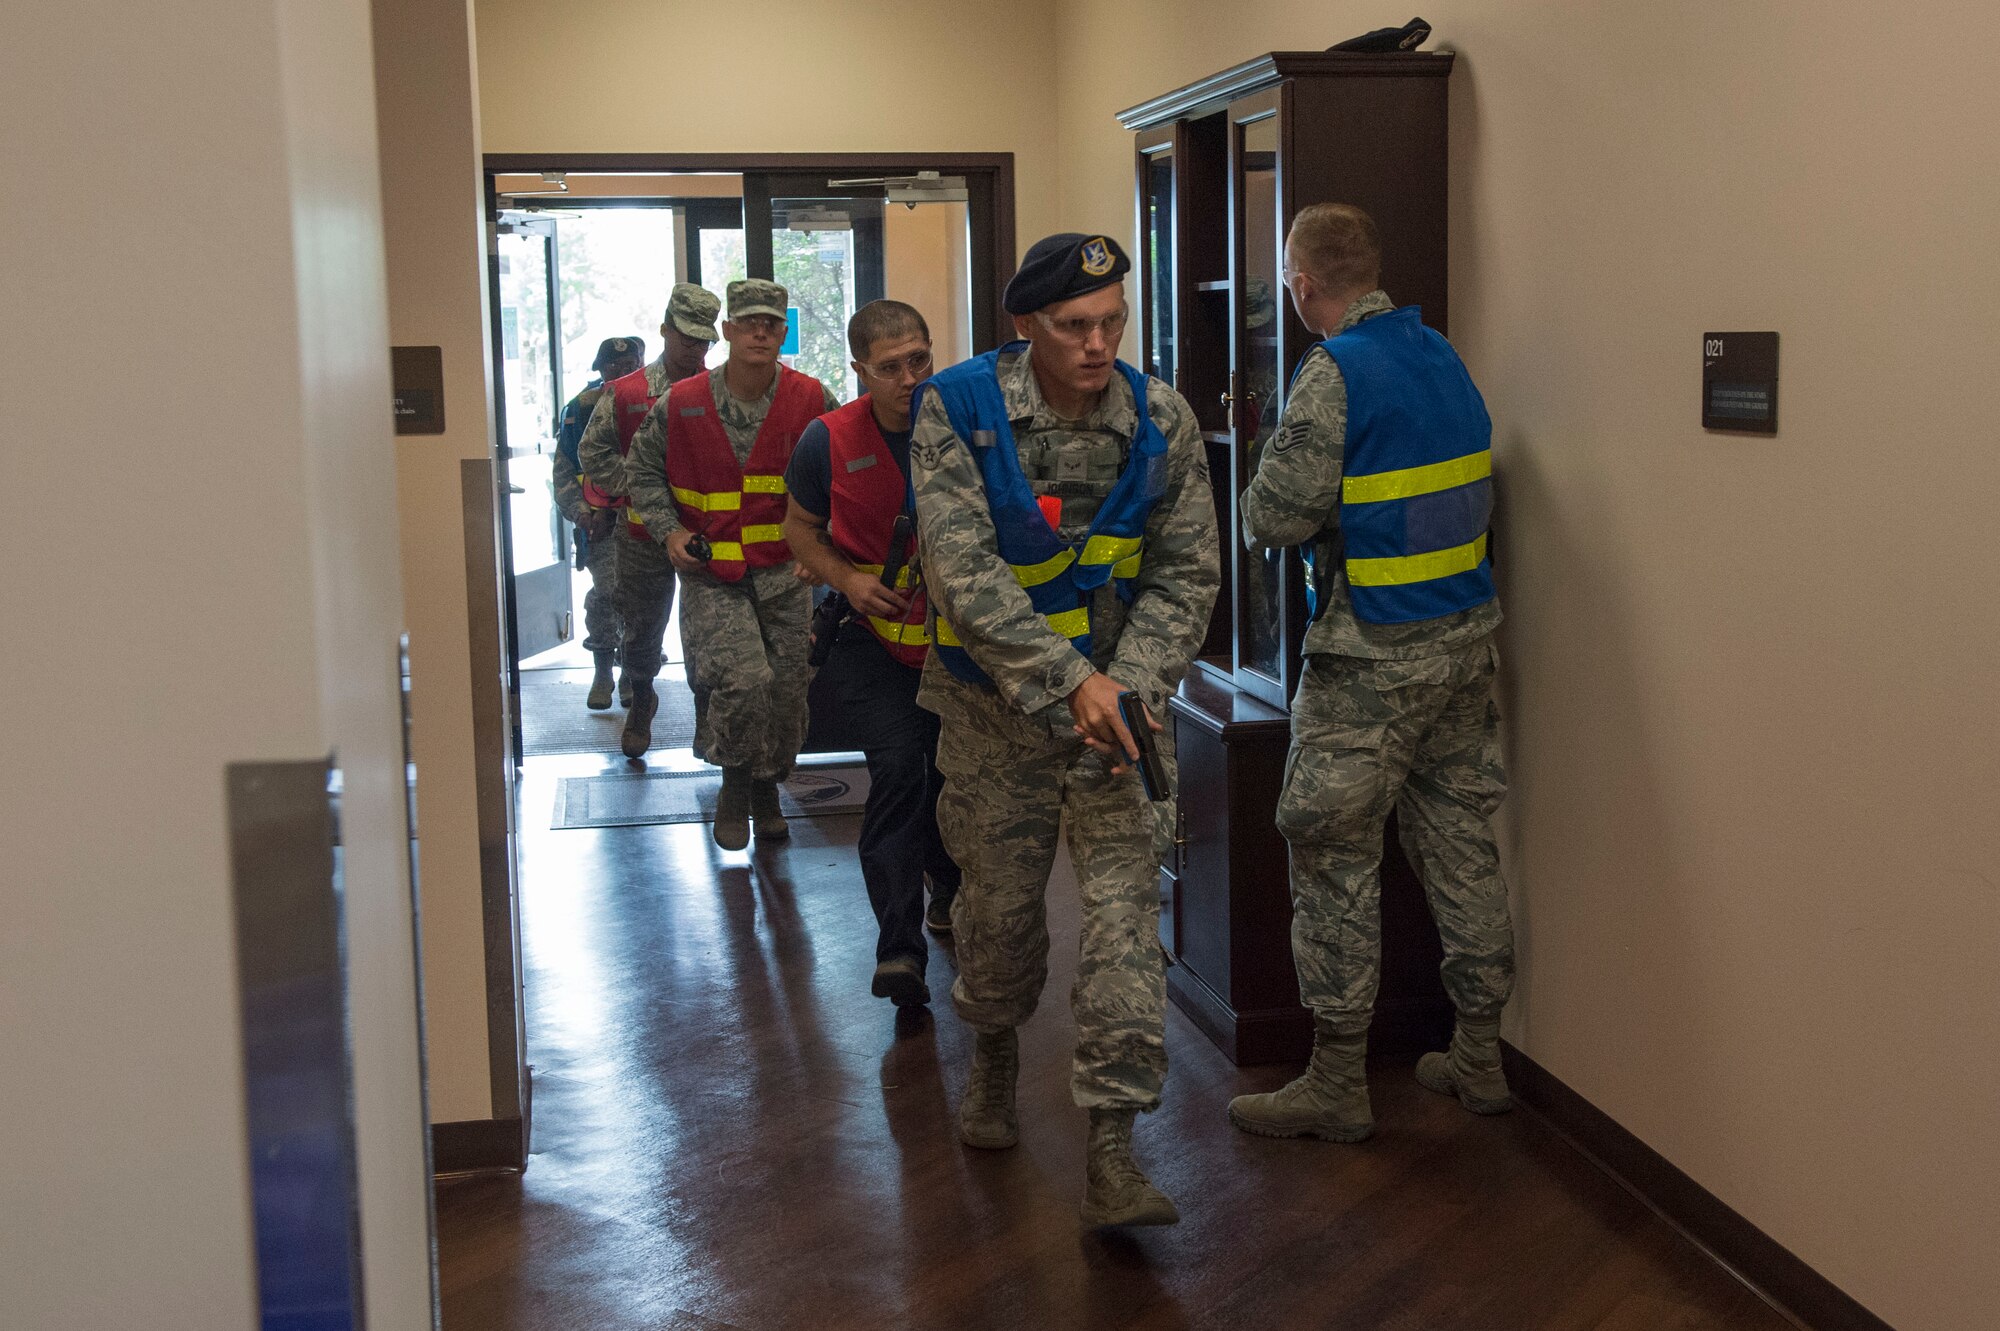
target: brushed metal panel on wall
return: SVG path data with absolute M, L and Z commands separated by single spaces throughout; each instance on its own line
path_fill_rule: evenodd
M 363 1326 L 361 1248 L 335 768 L 329 759 L 291 762 L 230 764 L 226 776 L 261 1327 L 336 1331 Z

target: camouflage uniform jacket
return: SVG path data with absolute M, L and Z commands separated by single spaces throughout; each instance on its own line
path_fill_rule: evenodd
M 616 426 L 614 395 L 608 391 L 600 394 L 578 446 L 582 472 L 600 489 L 610 496 L 626 495 L 625 460 L 619 449 L 619 438 Z M 663 354 L 645 366 L 649 394 L 662 399 L 671 385 Z
M 602 380 L 592 380 L 566 407 L 561 418 L 557 448 L 551 463 L 554 494 L 557 510 L 570 521 L 580 523 L 592 508 L 582 492 L 579 454 L 583 430 L 593 414 L 596 402 L 605 395 L 606 386 Z
M 626 489 L 633 508 L 655 540 L 663 542 L 668 534 L 683 527 L 666 476 L 665 454 L 671 442 L 665 389 L 634 435 L 626 467 Z M 718 415 L 739 465 L 746 463 L 763 422 L 776 396 L 778 378 L 775 374 L 766 392 L 756 402 L 745 402 L 732 395 L 726 383 L 726 363 L 708 371 Z M 841 405 L 831 389 L 822 385 L 826 412 Z
M 1397 624 L 1373 624 L 1355 617 L 1341 559 L 1339 520 L 1346 433 L 1347 397 L 1343 375 L 1329 354 L 1317 344 L 1308 350 L 1288 396 L 1277 434 L 1260 459 L 1240 506 L 1246 543 L 1252 549 L 1314 544 L 1325 608 L 1305 634 L 1303 652 L 1385 660 L 1408 660 L 1440 655 L 1491 633 L 1502 619 L 1498 600 L 1433 619 Z M 1377 289 L 1350 304 L 1336 333 L 1395 308 L 1388 295 Z
M 916 496 L 923 578 L 934 614 L 942 613 L 1008 705 L 1032 715 L 1058 705 L 1097 669 L 1140 693 L 1156 711 L 1176 688 L 1203 639 L 1219 586 L 1219 548 L 1212 492 L 1194 413 L 1177 392 L 1156 378 L 1148 381 L 1148 414 L 1168 440 L 1166 491 L 1149 516 L 1133 603 L 1128 607 L 1109 584 L 1092 598 L 1093 655 L 1087 661 L 1034 610 L 1009 566 L 1001 559 L 982 474 L 968 444 L 953 432 L 938 396 L 927 394 L 913 428 L 911 472 Z M 1045 402 L 1026 350 L 1001 355 L 996 373 L 1023 467 L 1036 493 L 1063 496 L 1061 539 L 1079 542 L 1122 467 L 1139 424 L 1131 387 L 1116 373 L 1091 415 L 1077 422 L 1061 420 Z M 925 669 L 924 696 L 957 683 L 933 659 Z M 1050 721 L 1067 732 L 1066 708 Z

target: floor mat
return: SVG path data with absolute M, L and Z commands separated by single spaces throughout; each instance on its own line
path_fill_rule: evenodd
M 722 774 L 714 769 L 561 778 L 558 785 L 552 828 L 560 830 L 712 821 Z M 787 818 L 861 812 L 869 792 L 869 780 L 865 767 L 829 766 L 796 771 L 781 786 L 780 805 Z
M 591 669 L 534 669 L 520 673 L 523 757 L 568 753 L 619 752 L 626 711 L 615 703 L 610 710 L 590 712 L 584 705 L 594 673 Z M 693 740 L 695 724 L 693 697 L 678 669 L 670 666 L 655 683 L 660 702 L 652 727 L 652 749 L 688 748 Z

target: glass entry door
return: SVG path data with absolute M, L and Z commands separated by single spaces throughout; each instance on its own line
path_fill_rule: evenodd
M 794 367 L 818 376 L 845 399 L 857 393 L 845 336 L 847 322 L 861 305 L 883 298 L 901 300 L 920 310 L 931 330 L 937 364 L 945 367 L 998 344 L 993 335 L 994 258 L 976 223 L 982 207 L 991 208 L 979 189 L 934 171 L 905 176 L 844 177 L 825 173 L 769 172 L 744 176 L 744 218 L 748 273 L 774 279 L 787 287 L 796 315 Z
M 804 177 L 768 173 L 745 177 L 745 237 L 749 274 L 777 281 L 789 293 L 791 326 L 786 345 L 786 362 L 825 383 L 843 400 L 857 393 L 846 342 L 847 322 L 861 305 L 884 297 L 883 191 L 878 188 L 839 188 L 823 175 Z M 758 243 L 768 237 L 768 250 Z
M 499 477 L 508 501 L 501 506 L 502 539 L 508 555 L 514 664 L 569 640 L 573 623 L 568 530 L 554 508 L 551 466 L 561 407 L 561 340 L 554 220 L 504 215 L 497 227 L 495 259 L 498 297 L 497 320 L 504 380 Z

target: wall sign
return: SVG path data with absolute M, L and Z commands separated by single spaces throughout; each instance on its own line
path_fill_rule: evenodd
M 443 434 L 445 429 L 441 347 L 392 347 L 393 420 L 396 434 Z
M 1777 429 L 1778 387 L 1778 334 L 1774 332 L 1712 332 L 1703 334 L 1702 426 L 1709 429 L 1775 434 Z

